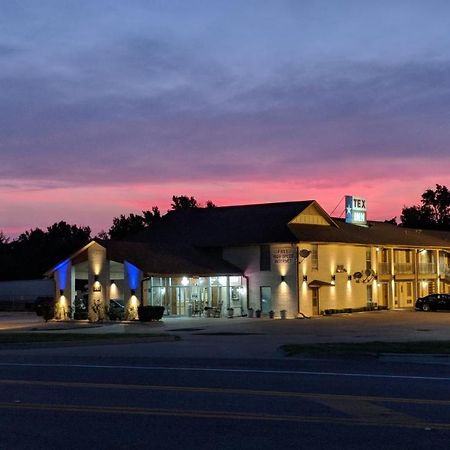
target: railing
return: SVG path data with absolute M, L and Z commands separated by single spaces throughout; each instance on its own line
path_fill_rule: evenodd
M 419 274 L 432 274 L 436 273 L 436 265 L 433 263 L 419 263 Z
M 395 273 L 398 274 L 410 274 L 414 273 L 413 270 L 413 264 L 411 263 L 395 263 L 394 265 Z
M 382 275 L 386 275 L 391 273 L 390 264 L 389 262 L 382 262 L 378 263 L 378 273 Z

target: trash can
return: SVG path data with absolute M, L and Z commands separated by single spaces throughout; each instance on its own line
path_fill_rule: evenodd
M 261 316 L 261 310 L 256 310 L 255 312 L 256 318 L 260 318 Z
M 193 307 L 192 303 L 189 303 L 187 307 L 187 313 L 188 317 L 192 317 L 193 313 Z
M 254 312 L 253 308 L 248 308 L 248 316 L 249 318 L 253 318 L 254 316 Z
M 285 310 L 281 310 L 280 313 L 280 318 L 284 320 L 285 318 L 286 320 L 287 312 L 286 310 Z
M 234 309 L 230 307 L 230 308 L 227 309 L 227 312 L 228 318 L 233 318 L 234 313 Z

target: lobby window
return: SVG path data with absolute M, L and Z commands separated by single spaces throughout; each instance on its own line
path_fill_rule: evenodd
M 314 270 L 318 270 L 319 266 L 318 253 L 318 244 L 312 244 L 311 249 L 311 269 Z
M 268 245 L 260 245 L 260 271 L 270 271 L 271 269 L 271 261 L 270 246 Z

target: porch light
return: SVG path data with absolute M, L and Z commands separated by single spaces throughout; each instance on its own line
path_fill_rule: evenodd
M 182 279 L 181 283 L 183 286 L 187 286 L 189 283 L 189 281 L 187 277 L 185 275 Z

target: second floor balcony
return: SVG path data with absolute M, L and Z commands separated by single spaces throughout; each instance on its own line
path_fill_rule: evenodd
M 414 267 L 412 263 L 401 262 L 394 264 L 394 268 L 395 274 L 413 274 L 414 272 Z
M 389 262 L 380 262 L 378 265 L 378 273 L 381 275 L 387 275 L 391 274 L 391 267 Z
M 431 263 L 427 262 L 426 263 L 422 262 L 419 262 L 418 273 L 421 274 L 435 274 L 436 272 L 436 264 L 432 262 Z

